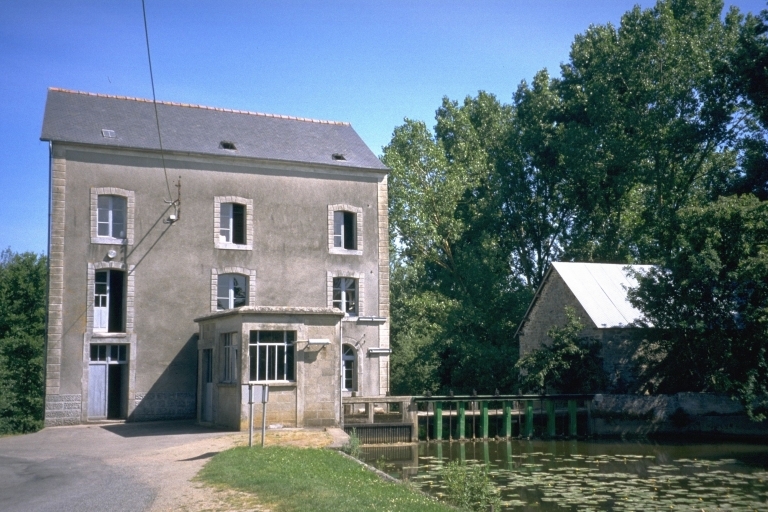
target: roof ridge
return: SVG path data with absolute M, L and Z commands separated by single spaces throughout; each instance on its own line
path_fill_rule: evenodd
M 222 112 L 241 114 L 281 119 L 300 121 L 321 124 L 346 126 L 350 126 L 350 122 L 321 120 L 285 115 L 264 113 L 233 109 L 230 109 L 193 104 L 175 102 L 157 101 L 157 104 L 217 111 Z M 48 90 L 51 91 L 115 99 L 126 100 L 149 103 L 153 103 L 153 100 L 142 98 L 89 92 L 73 90 L 55 87 L 49 87 Z

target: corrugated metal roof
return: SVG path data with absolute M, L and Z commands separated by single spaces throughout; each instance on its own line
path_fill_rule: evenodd
M 168 151 L 318 164 L 361 169 L 388 170 L 367 146 L 348 123 L 316 120 L 159 101 L 157 107 L 164 149 Z M 159 150 L 154 108 L 151 100 L 88 93 L 51 88 L 48 92 L 41 139 L 46 140 L 123 148 Z M 235 144 L 235 150 L 223 148 L 222 141 Z
M 636 320 L 642 318 L 642 313 L 627 300 L 627 290 L 637 286 L 637 282 L 625 269 L 630 268 L 636 271 L 646 272 L 653 267 L 649 265 L 634 265 L 568 262 L 552 262 L 554 269 L 561 277 L 598 328 L 606 328 L 625 327 Z

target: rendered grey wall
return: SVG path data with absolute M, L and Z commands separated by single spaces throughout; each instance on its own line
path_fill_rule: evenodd
M 309 168 L 305 166 L 217 160 L 173 155 L 166 156 L 167 173 L 172 185 L 181 176 L 181 219 L 172 225 L 165 222 L 172 211 L 164 201 L 168 197 L 161 159 L 136 152 L 54 145 L 54 152 L 67 170 L 64 184 L 61 329 L 60 354 L 49 351 L 60 363 L 58 387 L 48 382 L 48 403 L 62 402 L 56 396 L 80 397 L 81 404 L 86 403 L 87 370 L 88 264 L 107 261 L 107 251 L 114 248 L 119 255 L 112 261 L 134 267 L 135 328 L 122 342 L 128 343 L 133 334 L 132 380 L 128 405 L 129 419 L 153 419 L 195 416 L 195 396 L 197 377 L 196 325 L 192 320 L 211 311 L 211 270 L 238 266 L 256 271 L 255 293 L 250 305 L 327 307 L 327 271 L 353 272 L 365 275 L 365 300 L 362 315 L 379 315 L 379 269 L 377 187 L 385 176 L 382 172 Z M 135 192 L 134 244 L 130 246 L 90 244 L 90 189 L 94 187 L 117 187 Z M 214 248 L 214 197 L 232 195 L 253 199 L 253 250 L 247 251 Z M 363 209 L 363 254 L 359 256 L 328 254 L 327 206 L 340 203 L 355 205 Z M 378 330 L 345 321 L 345 335 L 366 340 L 367 346 L 379 346 Z M 55 373 L 49 366 L 49 378 Z

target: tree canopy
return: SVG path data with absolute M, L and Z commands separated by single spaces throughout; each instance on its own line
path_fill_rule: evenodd
M 406 119 L 396 130 L 381 159 L 390 167 L 390 220 L 392 282 L 393 391 L 419 393 L 425 391 L 518 390 L 516 328 L 552 260 L 657 264 L 678 294 L 686 293 L 680 254 L 696 245 L 691 237 L 727 228 L 724 211 L 745 221 L 741 250 L 724 243 L 719 259 L 749 261 L 750 279 L 765 282 L 768 275 L 754 260 L 759 252 L 761 201 L 768 199 L 767 86 L 768 71 L 767 14 L 744 16 L 733 8 L 725 14 L 720 0 L 661 0 L 651 9 L 634 8 L 622 17 L 620 25 L 592 26 L 574 39 L 569 57 L 555 77 L 544 69 L 519 86 L 509 105 L 483 91 L 460 102 L 444 97 L 431 130 L 424 122 Z M 687 310 L 660 306 L 666 302 L 664 280 L 644 280 L 636 300 L 655 325 L 694 323 Z M 752 358 L 717 388 L 746 395 L 746 376 L 758 359 Z M 711 286 L 743 289 L 747 270 L 717 273 Z M 660 389 L 683 389 L 670 379 L 661 387 L 661 367 L 649 364 Z M 669 344 L 662 351 L 669 371 L 681 361 Z M 706 355 L 706 341 L 689 343 L 691 350 Z M 722 327 L 711 326 L 702 340 Z M 751 350 L 761 346 L 755 337 Z M 725 369 L 709 370 L 721 376 Z
M 44 384 L 43 369 L 46 299 L 47 258 L 31 253 L 17 254 L 8 249 L 0 252 L 0 434 L 15 432 L 28 432 L 42 428 Z

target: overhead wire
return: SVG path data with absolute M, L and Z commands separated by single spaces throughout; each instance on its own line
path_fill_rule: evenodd
M 149 67 L 150 77 L 151 83 L 153 104 L 157 130 L 161 158 L 165 177 L 165 181 L 168 194 L 168 203 L 173 205 L 174 201 L 172 198 L 164 155 L 157 104 L 154 83 L 149 40 L 148 29 L 145 5 L 145 0 L 142 0 L 142 7 L 146 44 Z

